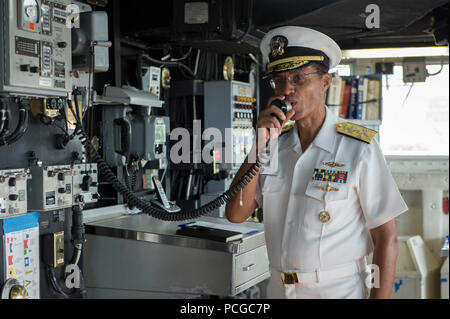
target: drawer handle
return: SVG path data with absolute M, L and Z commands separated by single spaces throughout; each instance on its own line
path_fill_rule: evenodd
M 250 271 L 254 269 L 255 268 L 255 264 L 251 264 L 245 267 L 243 267 L 243 271 Z

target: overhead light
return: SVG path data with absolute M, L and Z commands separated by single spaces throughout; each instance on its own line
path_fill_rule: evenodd
M 380 58 L 393 58 L 416 57 L 446 56 L 450 55 L 449 54 L 449 46 L 442 46 L 440 47 L 419 47 L 397 48 L 370 49 L 343 50 L 342 55 L 343 59 L 347 59 Z

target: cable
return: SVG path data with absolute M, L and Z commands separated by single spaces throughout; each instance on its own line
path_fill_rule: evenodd
M 427 77 L 434 76 L 436 76 L 440 74 L 443 70 L 444 66 L 444 61 L 442 57 L 441 59 L 441 67 L 439 71 L 435 73 L 428 73 L 428 69 L 426 72 L 427 72 Z
M 411 91 L 414 86 L 414 83 L 412 83 L 408 92 L 402 104 L 402 106 L 404 106 L 408 99 L 410 95 Z
M 248 55 L 252 60 L 253 61 L 258 65 L 260 64 L 258 60 L 256 58 L 252 53 L 249 53 Z
M 55 291 L 63 296 L 68 299 L 70 298 L 70 294 L 66 293 L 59 284 L 59 283 L 56 277 L 55 270 L 52 266 L 48 265 L 47 266 L 47 273 L 53 288 L 54 288 Z
M 174 58 L 169 61 L 173 62 L 177 62 L 187 59 L 190 55 L 192 51 L 192 49 L 194 48 L 190 47 L 187 53 L 182 56 L 183 57 L 178 58 Z
M 4 130 L 0 131 L 0 138 L 2 138 L 6 136 L 10 133 L 11 113 L 9 107 L 5 102 L 5 117 L 6 117 L 3 125 L 3 129 Z
M 87 105 L 85 113 L 87 113 L 88 108 L 89 109 L 91 101 L 92 101 L 92 93 L 93 91 L 91 87 L 91 76 L 92 78 L 92 82 L 94 81 L 93 77 L 94 73 L 94 60 L 95 58 L 94 53 L 95 47 L 93 46 L 91 46 L 90 53 L 91 56 L 90 61 L 90 71 L 89 75 L 88 94 L 88 98 Z M 84 116 L 83 114 L 83 118 L 84 120 Z
M 192 209 L 175 213 L 168 213 L 164 210 L 154 207 L 148 202 L 142 200 L 133 194 L 127 187 L 120 183 L 120 182 L 106 163 L 98 154 L 83 131 L 78 127 L 77 134 L 86 150 L 92 155 L 92 159 L 98 164 L 98 170 L 113 187 L 116 191 L 120 193 L 129 204 L 139 209 L 143 212 L 155 218 L 167 221 L 178 221 L 194 219 L 204 215 L 206 215 L 230 201 L 235 196 L 253 179 L 259 171 L 261 164 L 258 160 L 254 163 L 246 174 L 233 186 L 226 192 L 213 201 L 197 209 Z
M 239 181 L 228 190 L 216 199 L 209 203 L 197 209 L 192 209 L 175 213 L 169 213 L 163 210 L 153 206 L 150 202 L 142 200 L 138 197 L 124 185 L 120 182 L 109 167 L 107 163 L 101 158 L 78 122 L 76 130 L 79 138 L 86 150 L 87 154 L 90 154 L 93 161 L 98 164 L 98 170 L 117 192 L 121 194 L 128 203 L 130 205 L 139 209 L 143 212 L 155 218 L 166 221 L 180 221 L 194 219 L 208 214 L 227 203 L 241 191 L 256 175 L 261 167 L 261 163 L 258 159 L 250 168 Z M 75 112 L 70 108 L 73 113 Z
M 6 123 L 7 117 L 7 107 L 1 99 L 0 102 L 0 136 L 2 136 L 1 133 L 2 133 Z
M 141 56 L 149 61 L 157 64 L 161 64 L 167 66 L 173 66 L 178 67 L 188 72 L 191 77 L 196 78 L 194 73 L 189 67 L 182 63 L 178 62 L 170 62 L 158 60 L 153 58 L 146 54 L 142 54 Z
M 83 245 L 81 244 L 77 244 L 79 245 L 75 245 L 74 247 L 76 251 L 76 253 L 74 259 L 73 264 L 77 266 L 79 262 L 81 256 Z
M 21 103 L 19 107 L 19 119 L 18 123 L 14 132 L 9 135 L 6 136 L 2 135 L 0 141 L 0 146 L 2 146 L 9 145 L 14 143 L 22 137 L 26 132 L 28 128 L 28 121 L 29 117 L 28 113 L 28 107 L 25 103 Z

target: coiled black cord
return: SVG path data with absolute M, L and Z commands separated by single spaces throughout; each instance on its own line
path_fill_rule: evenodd
M 211 202 L 197 209 L 192 209 L 175 213 L 170 213 L 154 206 L 149 202 L 139 198 L 124 185 L 120 182 L 104 160 L 99 155 L 89 140 L 89 139 L 78 122 L 76 130 L 76 134 L 85 148 L 86 152 L 90 155 L 92 160 L 98 164 L 98 170 L 113 187 L 116 191 L 122 195 L 129 205 L 136 207 L 145 213 L 155 218 L 166 221 L 181 221 L 193 219 L 206 215 L 230 201 L 235 196 L 257 175 L 261 166 L 261 162 L 257 158 L 256 163 L 254 163 L 242 178 L 226 192 Z

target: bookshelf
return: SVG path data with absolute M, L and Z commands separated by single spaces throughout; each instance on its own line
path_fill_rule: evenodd
M 383 105 L 382 100 L 382 74 L 371 74 L 373 75 L 351 76 L 333 76 L 333 81 L 327 93 L 326 102 L 331 111 L 337 116 L 348 121 L 368 128 L 379 132 L 379 128 L 382 123 L 382 109 Z M 379 142 L 379 133 L 377 137 Z

